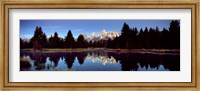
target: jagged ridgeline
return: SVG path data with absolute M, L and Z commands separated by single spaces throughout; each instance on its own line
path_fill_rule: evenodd
M 36 26 L 33 37 L 30 39 L 24 39 L 20 38 L 20 48 L 23 49 L 28 48 L 32 48 L 35 50 L 41 50 L 44 48 L 102 48 L 121 49 L 180 49 L 180 22 L 176 20 L 172 20 L 168 29 L 164 28 L 160 31 L 158 27 L 154 28 L 147 28 L 147 27 L 143 29 L 137 29 L 137 27 L 131 27 L 126 23 L 124 23 L 122 28 L 121 30 L 121 34 L 115 34 L 114 38 L 113 36 L 109 37 L 109 36 L 103 38 L 99 38 L 96 36 L 92 39 L 90 39 L 84 34 L 80 34 L 77 39 L 74 38 L 72 33 L 70 29 L 66 34 L 65 38 L 61 38 L 57 32 L 53 33 L 55 34 L 49 38 L 47 38 L 46 34 L 42 31 L 42 27 L 40 27 Z M 113 34 L 112 32 L 109 33 Z

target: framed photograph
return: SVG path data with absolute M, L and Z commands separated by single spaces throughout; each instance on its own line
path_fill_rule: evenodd
M 165 1 L 161 2 L 152 1 L 143 2 L 129 1 L 114 1 L 86 1 L 82 2 L 76 1 L 55 2 L 45 1 L 33 1 L 25 2 L 19 1 L 15 2 L 9 1 L 2 1 L 2 14 L 2 50 L 2 59 L 1 64 L 2 70 L 2 89 L 16 89 L 21 88 L 25 90 L 29 88 L 33 88 L 38 87 L 38 90 L 42 90 L 40 88 L 52 89 L 75 90 L 120 90 L 143 90 L 147 89 L 158 90 L 164 89 L 173 90 L 199 90 L 199 70 L 198 51 L 199 9 L 199 1 L 185 1 L 169 2 Z

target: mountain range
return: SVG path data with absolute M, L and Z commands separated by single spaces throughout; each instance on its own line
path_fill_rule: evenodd
M 107 31 L 104 29 L 99 33 L 94 33 L 94 31 L 91 35 L 87 36 L 86 34 L 81 34 L 84 36 L 85 40 L 90 41 L 98 41 L 103 39 L 104 40 L 108 40 L 110 37 L 111 40 L 115 38 L 115 37 L 119 37 L 121 35 L 117 32 L 113 31 Z

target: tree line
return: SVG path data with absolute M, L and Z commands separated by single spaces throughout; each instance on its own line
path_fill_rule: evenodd
M 140 28 L 142 29 L 138 30 L 135 26 L 131 28 L 127 23 L 124 23 L 122 28 L 121 31 L 121 35 L 112 39 L 104 39 L 97 41 L 87 41 L 81 33 L 76 40 L 74 37 L 70 29 L 67 34 L 64 38 L 59 37 L 57 32 L 53 33 L 55 34 L 49 38 L 47 38 L 46 34 L 43 32 L 41 27 L 36 26 L 33 37 L 28 41 L 24 39 L 20 38 L 20 47 L 21 49 L 26 48 L 32 48 L 35 50 L 42 50 L 42 48 L 90 48 L 88 47 L 96 48 L 100 48 L 127 49 L 180 49 L 180 25 L 179 21 L 175 20 L 170 21 L 170 26 L 168 29 L 164 28 L 160 31 L 158 27 L 154 28 L 149 28 L 145 27 L 145 29 Z

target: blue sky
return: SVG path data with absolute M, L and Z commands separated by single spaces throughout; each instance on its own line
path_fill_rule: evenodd
M 94 33 L 98 33 L 102 31 L 104 29 L 107 31 L 113 31 L 121 33 L 121 30 L 124 22 L 126 22 L 129 26 L 130 27 L 137 27 L 138 29 L 147 27 L 150 28 L 150 27 L 155 28 L 156 26 L 161 30 L 164 28 L 169 28 L 169 23 L 170 25 L 171 20 L 20 20 L 20 38 L 30 38 L 33 36 L 36 26 L 41 26 L 43 31 L 44 32 L 45 32 L 48 37 L 54 34 L 54 32 L 57 32 L 59 36 L 59 37 L 63 37 L 67 35 L 68 30 L 71 30 L 74 37 L 76 38 L 81 34 L 85 33 L 88 36 L 92 34 L 94 31 Z

